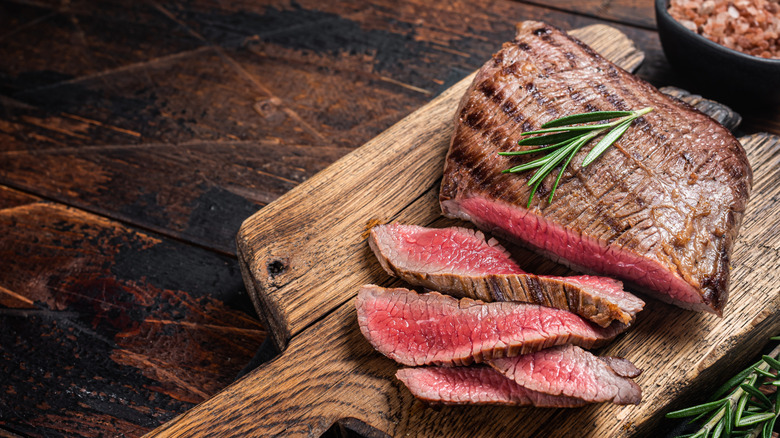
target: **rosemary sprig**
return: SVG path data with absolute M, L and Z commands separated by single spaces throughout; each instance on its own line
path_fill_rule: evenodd
M 666 418 L 682 418 L 695 416 L 691 423 L 698 421 L 706 415 L 711 414 L 698 431 L 684 436 L 698 438 L 735 437 L 740 436 L 770 438 L 780 414 L 780 393 L 777 389 L 780 384 L 780 344 L 767 355 L 764 355 L 761 360 L 736 375 L 717 390 L 713 396 L 714 401 L 668 413 Z M 770 340 L 779 341 L 780 337 L 774 337 Z
M 594 161 L 622 136 L 634 120 L 650 112 L 654 108 L 649 107 L 636 111 L 599 111 L 566 116 L 543 124 L 540 130 L 524 132 L 522 136 L 537 135 L 519 140 L 517 144 L 522 146 L 539 145 L 549 145 L 540 148 L 518 151 L 498 153 L 505 156 L 520 155 L 550 151 L 544 157 L 530 161 L 503 171 L 503 173 L 514 173 L 534 169 L 538 169 L 526 184 L 533 187 L 527 205 L 529 209 L 534 195 L 542 180 L 548 176 L 554 168 L 563 163 L 551 191 L 548 202 L 552 202 L 553 196 L 558 186 L 561 176 L 576 153 L 592 139 L 603 133 L 608 132 L 586 156 L 582 164 L 583 168 Z M 604 121 L 616 118 L 613 122 L 588 125 L 584 123 Z

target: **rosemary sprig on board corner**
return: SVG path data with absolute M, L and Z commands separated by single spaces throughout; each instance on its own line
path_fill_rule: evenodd
M 777 345 L 768 355 L 764 355 L 761 360 L 739 373 L 719 388 L 713 395 L 710 402 L 684 409 L 668 413 L 666 418 L 676 418 L 695 417 L 689 422 L 694 423 L 709 415 L 702 424 L 701 428 L 691 434 L 680 436 L 690 438 L 753 437 L 770 438 L 780 415 L 780 375 L 780 345 Z M 780 341 L 780 336 L 771 338 L 772 341 Z
M 499 155 L 510 156 L 546 152 L 545 156 L 505 170 L 502 173 L 514 173 L 534 169 L 538 169 L 526 184 L 533 187 L 527 205 L 528 209 L 539 185 L 559 164 L 563 163 L 547 201 L 551 203 L 563 173 L 574 156 L 588 142 L 602 133 L 608 132 L 586 156 L 582 164 L 583 168 L 593 162 L 623 135 L 634 120 L 652 111 L 651 106 L 637 111 L 598 111 L 567 116 L 543 124 L 540 130 L 524 132 L 522 136 L 537 135 L 519 140 L 517 144 L 522 146 L 535 145 L 548 145 L 536 149 L 508 152 L 499 152 Z M 613 122 L 587 125 L 583 123 L 604 121 L 616 118 Z

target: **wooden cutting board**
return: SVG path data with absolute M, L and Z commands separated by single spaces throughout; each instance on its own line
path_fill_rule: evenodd
M 643 390 L 643 402 L 637 406 L 594 405 L 578 409 L 548 409 L 505 407 L 446 407 L 436 411 L 415 400 L 394 375 L 399 366 L 373 350 L 358 331 L 353 300 L 360 284 L 399 285 L 384 273 L 365 242 L 368 228 L 378 223 L 397 222 L 437 226 L 456 223 L 441 217 L 437 199 L 443 163 L 453 126 L 452 120 L 458 101 L 473 78 L 472 74 L 373 140 L 337 162 L 248 219 L 238 235 L 238 248 L 244 279 L 256 307 L 282 354 L 196 407 L 149 434 L 167 436 L 319 436 L 335 422 L 370 436 L 613 436 L 650 435 L 665 412 L 746 364 L 770 335 L 780 331 L 780 279 L 780 213 L 780 141 L 766 134 L 742 138 L 755 173 L 753 194 L 733 256 L 732 295 L 723 318 L 685 311 L 650 299 L 633 328 L 599 353 L 626 357 L 646 371 L 636 380 Z M 627 71 L 636 69 L 644 57 L 624 35 L 611 27 L 596 25 L 571 32 Z M 532 272 L 564 274 L 569 271 L 522 249 L 511 248 L 521 266 Z

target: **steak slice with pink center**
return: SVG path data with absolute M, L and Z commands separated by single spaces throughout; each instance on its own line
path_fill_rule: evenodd
M 606 277 L 584 276 L 562 277 L 537 275 L 525 273 L 511 258 L 510 254 L 494 239 L 486 240 L 481 232 L 459 227 L 437 229 L 411 225 L 392 224 L 373 226 L 369 239 L 369 244 L 383 267 L 390 275 L 399 277 L 409 283 L 460 297 L 466 297 L 489 302 L 496 301 L 517 301 L 537 304 L 571 311 L 604 327 L 616 320 L 629 325 L 645 304 L 642 300 L 623 290 L 621 282 Z
M 518 357 L 498 359 L 489 363 L 492 367 L 519 385 L 531 390 L 552 395 L 571 397 L 590 402 L 604 402 L 608 401 L 618 404 L 638 404 L 641 399 L 641 388 L 630 379 L 637 376 L 641 373 L 631 362 L 624 359 L 612 357 L 600 358 L 578 347 L 571 345 L 565 345 L 551 348 Z
M 438 293 L 418 294 L 403 288 L 387 289 L 373 285 L 366 285 L 360 288 L 356 301 L 358 323 L 363 334 L 376 350 L 399 363 L 410 366 L 431 364 L 462 365 L 537 351 L 552 346 L 570 343 L 590 348 L 602 345 L 626 329 L 625 325 L 616 322 L 607 328 L 597 326 L 568 311 L 529 304 L 514 302 L 485 303 L 465 298 L 460 300 Z
M 546 23 L 527 21 L 519 24 L 514 41 L 506 43 L 479 71 L 455 113 L 455 129 L 446 159 L 439 200 L 444 216 L 469 220 L 481 229 L 529 247 L 575 269 L 597 273 L 630 282 L 677 306 L 721 314 L 728 297 L 730 255 L 744 214 L 752 183 L 752 171 L 743 147 L 726 128 L 691 107 L 662 94 L 657 89 L 610 63 L 579 41 Z M 595 111 L 633 111 L 652 106 L 653 111 L 635 120 L 624 134 L 596 160 L 584 168 L 581 163 L 600 138 L 595 138 L 577 153 L 563 174 L 551 202 L 548 198 L 559 171 L 553 169 L 527 207 L 532 188 L 526 184 L 535 172 L 501 173 L 507 169 L 541 157 L 541 155 L 499 156 L 499 152 L 521 151 L 537 147 L 517 145 L 523 134 L 564 116 Z
M 465 404 L 494 405 L 532 405 L 538 407 L 579 407 L 585 405 L 585 401 L 570 397 L 545 394 L 524 388 L 492 368 L 481 366 L 472 367 L 433 367 L 403 368 L 397 371 L 396 376 L 410 391 L 416 398 L 432 404 L 456 405 Z

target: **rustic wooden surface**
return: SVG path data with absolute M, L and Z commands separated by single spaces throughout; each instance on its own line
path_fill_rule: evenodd
M 625 32 L 648 55 L 638 75 L 657 85 L 673 84 L 697 90 L 677 78 L 664 59 L 653 25 L 651 5 L 637 0 L 593 1 L 460 1 L 432 3 L 421 0 L 206 2 L 86 0 L 0 0 L 0 236 L 0 369 L 0 435 L 45 436 L 138 435 L 185 411 L 230 382 L 264 339 L 238 273 L 233 240 L 242 220 L 387 128 L 473 71 L 511 34 L 514 22 L 526 18 L 542 19 L 566 29 L 607 22 Z M 780 111 L 751 112 L 741 108 L 744 132 L 780 132 Z
M 436 199 L 444 156 L 451 136 L 453 112 L 471 79 L 471 75 L 376 138 L 247 220 L 239 233 L 239 255 L 250 292 L 284 353 L 206 402 L 154 432 L 160 436 L 186 436 L 216 433 L 226 436 L 263 435 L 316 436 L 338 421 L 366 435 L 415 436 L 503 436 L 511 429 L 518 436 L 626 436 L 651 433 L 680 393 L 717 381 L 719 367 L 740 355 L 754 355 L 768 336 L 780 330 L 780 295 L 776 293 L 779 237 L 774 233 L 780 222 L 776 215 L 779 186 L 780 137 L 764 134 L 742 138 L 755 172 L 752 213 L 746 218 L 732 263 L 734 269 L 730 303 L 724 318 L 684 311 L 652 300 L 632 329 L 603 352 L 628 358 L 645 370 L 637 382 L 644 388 L 641 406 L 596 405 L 576 410 L 468 408 L 449 408 L 437 411 L 423 409 L 393 376 L 398 366 L 371 349 L 358 330 L 352 300 L 361 283 L 397 284 L 382 271 L 364 241 L 370 224 L 395 221 L 427 225 L 442 222 Z M 620 65 L 630 67 L 642 59 L 628 40 L 611 35 L 608 27 L 578 30 L 577 35 Z M 528 266 L 536 257 L 515 248 L 521 266 Z M 540 267 L 533 272 L 549 273 Z

